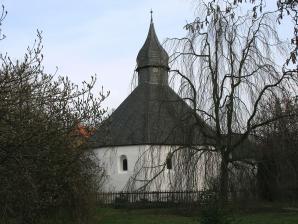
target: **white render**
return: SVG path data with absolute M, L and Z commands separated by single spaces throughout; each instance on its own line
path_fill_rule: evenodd
M 108 177 L 107 183 L 104 188 L 104 191 L 120 191 L 125 190 L 125 187 L 129 180 L 137 171 L 138 167 L 143 166 L 142 155 L 147 151 L 151 149 L 151 146 L 147 145 L 137 145 L 133 146 L 129 146 L 107 147 L 100 148 L 94 150 L 96 155 L 103 163 L 105 167 Z M 161 146 L 162 150 L 160 161 L 163 160 L 165 161 L 167 154 L 171 148 L 167 146 Z M 123 171 L 121 167 L 121 156 L 126 156 L 128 165 L 128 171 Z M 140 187 L 141 183 L 135 183 Z
M 95 149 L 94 152 L 98 158 L 103 164 L 108 176 L 108 179 L 104 187 L 103 191 L 108 192 L 128 191 L 135 190 L 145 185 L 150 180 L 158 174 L 158 176 L 148 185 L 146 189 L 152 191 L 170 191 L 175 189 L 175 168 L 177 156 L 180 152 L 175 152 L 175 156 L 172 157 L 172 169 L 167 169 L 166 161 L 169 154 L 179 147 L 175 146 L 161 146 L 139 145 L 135 145 L 133 146 L 128 146 L 106 147 Z M 197 173 L 199 179 L 197 189 L 201 191 L 204 187 L 204 171 L 206 163 L 206 157 L 202 157 L 198 163 L 198 169 L 199 171 L 201 166 L 203 171 Z M 128 167 L 127 171 L 123 171 L 121 161 L 126 157 Z M 183 173 L 179 173 L 179 175 L 183 175 Z

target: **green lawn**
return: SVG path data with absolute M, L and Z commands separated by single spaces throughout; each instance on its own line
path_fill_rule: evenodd
M 298 213 L 292 213 L 286 212 L 288 213 L 265 213 L 246 215 L 238 216 L 239 223 L 244 224 L 298 224 Z
M 161 209 L 157 210 L 137 209 L 133 210 L 117 209 L 98 209 L 97 215 L 95 223 L 102 224 L 195 224 L 199 224 L 199 219 L 197 215 L 190 216 L 186 216 L 178 213 L 173 210 Z M 240 224 L 298 224 L 298 212 L 261 212 L 263 213 L 243 214 L 238 214 L 234 216 L 235 223 Z
M 152 210 L 144 209 L 129 210 L 123 209 L 99 209 L 98 214 L 98 218 L 99 224 L 182 224 L 180 223 L 186 224 L 190 224 L 197 223 L 197 217 L 186 217 L 181 215 L 177 215 L 173 214 L 173 212 L 166 209 L 161 209 L 157 210 L 153 209 Z

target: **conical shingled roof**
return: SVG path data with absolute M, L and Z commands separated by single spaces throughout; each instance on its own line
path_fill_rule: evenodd
M 101 126 L 91 138 L 91 143 L 94 148 L 113 146 L 140 145 L 207 145 L 211 142 L 207 140 L 206 135 L 212 135 L 212 129 L 200 118 L 194 112 L 168 85 L 168 55 L 159 42 L 156 35 L 152 21 L 150 27 L 146 41 L 139 53 L 137 58 L 139 78 L 142 80 L 136 88 L 121 104 Z
M 146 83 L 138 86 L 112 114 L 103 124 L 92 138 L 94 148 L 110 146 L 141 145 L 208 145 L 210 141 L 208 142 L 202 132 L 208 135 L 212 134 L 211 129 L 206 125 L 204 121 L 199 118 L 194 116 L 193 110 L 167 85 L 154 85 Z
M 137 58 L 137 70 L 143 68 L 152 66 L 157 67 L 162 67 L 168 69 L 169 69 L 168 65 L 169 57 L 167 53 L 161 45 L 156 35 L 153 22 L 151 18 L 151 21 L 149 31 L 145 42 L 143 46 L 139 52 Z

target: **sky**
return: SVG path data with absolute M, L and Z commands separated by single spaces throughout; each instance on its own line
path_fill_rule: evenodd
M 188 18 L 192 18 L 191 0 L 114 0 L 110 1 L 96 0 L 28 0 L 24 1 L 18 0 L 3 0 L 2 3 L 8 12 L 7 16 L 2 26 L 2 30 L 6 37 L 0 44 L 1 52 L 6 52 L 14 59 L 21 59 L 28 46 L 32 46 L 36 37 L 37 29 L 42 31 L 45 73 L 54 73 L 58 67 L 58 75 L 68 76 L 74 82 L 79 84 L 84 80 L 90 80 L 90 76 L 96 74 L 98 79 L 96 86 L 97 90 L 103 87 L 111 92 L 105 103 L 110 109 L 115 108 L 124 100 L 131 91 L 130 84 L 136 64 L 137 54 L 144 42 L 149 29 L 150 17 L 150 12 L 152 8 L 156 31 L 161 43 L 166 37 L 181 36 L 186 32 L 182 29 Z
M 96 74 L 98 79 L 95 91 L 102 87 L 111 92 L 103 106 L 114 109 L 127 97 L 131 90 L 130 86 L 136 63 L 136 57 L 146 38 L 150 21 L 150 10 L 153 10 L 154 23 L 157 34 L 161 43 L 168 37 L 180 37 L 185 34 L 184 25 L 193 18 L 193 0 L 83 0 L 4 0 L 0 1 L 9 13 L 2 25 L 2 31 L 7 37 L 0 42 L 1 53 L 6 52 L 14 59 L 21 59 L 26 51 L 27 46 L 32 46 L 36 37 L 37 29 L 42 31 L 44 51 L 43 49 L 45 73 L 54 73 L 58 67 L 58 75 L 67 76 L 75 83 L 79 84 L 84 80 L 90 80 L 90 76 Z M 291 32 L 285 25 L 283 32 Z

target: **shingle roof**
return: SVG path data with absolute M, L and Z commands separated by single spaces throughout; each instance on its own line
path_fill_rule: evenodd
M 198 145 L 207 144 L 208 142 L 202 133 L 211 133 L 211 129 L 199 118 L 197 120 L 192 110 L 169 86 L 163 85 L 142 84 L 138 86 L 102 125 L 91 139 L 93 143 L 93 147 L 116 146 L 131 145 L 191 145 Z
M 134 145 L 204 145 L 209 144 L 203 134 L 204 132 L 211 136 L 212 131 L 194 112 L 168 85 L 168 56 L 166 52 L 160 44 L 155 33 L 153 22 L 151 21 L 147 38 L 137 57 L 139 85 L 98 129 L 94 135 L 90 139 L 94 147 Z
M 143 46 L 139 52 L 137 58 L 137 70 L 147 67 L 151 66 L 156 67 L 163 67 L 167 69 L 168 71 L 169 67 L 168 65 L 169 57 L 167 53 L 161 45 L 156 35 L 153 22 L 151 20 L 149 31 L 145 42 Z

